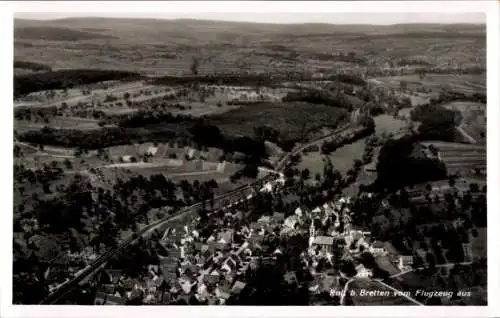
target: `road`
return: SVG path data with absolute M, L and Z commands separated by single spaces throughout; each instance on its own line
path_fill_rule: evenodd
M 345 301 L 345 296 L 347 295 L 347 291 L 350 283 L 354 281 L 356 278 L 357 277 L 352 277 L 354 278 L 349 279 L 346 283 L 343 290 L 340 301 L 340 305 L 344 305 Z
M 435 265 L 436 268 L 449 267 L 455 266 L 458 265 L 470 265 L 473 263 L 471 262 L 462 262 L 460 263 L 451 263 L 441 264 Z M 424 266 L 424 267 L 413 268 L 406 271 L 403 271 L 393 275 L 389 277 L 391 278 L 395 278 L 414 271 L 418 270 L 422 270 L 426 268 L 428 268 Z
M 68 281 L 59 286 L 58 289 L 41 302 L 41 304 L 53 304 L 66 295 L 83 280 L 84 280 L 93 274 L 110 259 L 117 253 L 136 241 L 139 237 L 144 236 L 163 226 L 168 222 L 171 222 L 187 216 L 187 215 L 196 213 L 197 209 L 203 204 L 201 202 L 182 209 L 176 213 L 158 221 L 148 225 L 143 228 L 138 232 L 131 235 L 120 244 L 116 248 L 106 252 L 100 256 L 91 264 Z M 215 198 L 215 201 L 221 202 L 220 201 L 250 188 L 254 184 L 241 187 L 221 195 Z M 262 182 L 260 179 L 258 182 Z
M 80 102 L 88 102 L 92 100 L 93 95 L 78 95 L 43 104 L 21 103 L 14 103 L 14 107 L 31 107 L 36 108 L 47 107 L 60 106 L 63 102 L 70 106 L 76 104 Z M 146 89 L 154 87 L 153 85 L 147 85 L 141 82 L 142 83 L 130 84 L 122 84 L 116 87 L 112 87 L 108 90 L 98 90 L 103 92 L 101 92 L 94 94 L 100 97 L 105 95 L 125 93 L 126 92 L 135 89 Z
M 475 144 L 478 142 L 464 130 L 462 126 L 457 126 L 456 128 L 470 143 Z
M 190 214 L 194 214 L 203 203 L 198 203 L 182 209 L 176 213 L 146 226 L 136 233 L 131 235 L 115 248 L 105 253 L 99 257 L 85 269 L 68 281 L 63 284 L 40 303 L 43 304 L 54 304 L 67 294 L 83 280 L 94 274 L 97 270 L 117 253 L 125 248 L 134 242 L 139 238 L 163 226 L 168 223 Z M 316 139 L 298 147 L 291 152 L 284 154 L 275 166 L 275 171 L 282 171 L 291 157 L 301 152 L 308 147 L 316 144 L 337 135 L 344 133 L 353 127 L 350 123 L 336 130 L 330 134 Z M 250 184 L 234 189 L 219 196 L 214 199 L 215 203 L 219 203 L 231 196 L 237 194 L 241 196 L 243 192 L 257 185 L 262 185 L 272 180 L 275 176 L 269 175 Z
M 378 283 L 391 290 L 394 292 L 398 293 L 399 295 L 400 296 L 406 299 L 415 304 L 420 306 L 424 306 L 424 304 L 420 302 L 413 298 L 406 295 L 402 292 L 389 285 L 388 285 L 383 282 L 379 280 L 378 279 Z

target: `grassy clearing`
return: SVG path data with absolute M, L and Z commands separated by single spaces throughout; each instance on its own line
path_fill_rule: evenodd
M 323 155 L 319 151 L 310 152 L 305 155 L 303 155 L 301 161 L 298 166 L 299 169 L 309 169 L 312 177 L 317 173 L 322 174 L 323 170 L 325 157 L 328 157 L 332 162 L 334 169 L 338 170 L 341 174 L 345 175 L 347 171 L 353 167 L 353 163 L 355 159 L 361 159 L 365 148 L 365 139 L 360 139 L 353 143 L 341 147 L 336 150 L 327 156 Z
M 462 75 L 446 74 L 428 74 L 422 79 L 417 75 L 396 76 L 382 77 L 377 77 L 376 80 L 382 83 L 386 86 L 396 89 L 400 88 L 400 82 L 407 82 L 407 87 L 411 90 L 440 91 L 445 89 L 460 92 L 467 94 L 478 93 L 486 93 L 486 74 L 466 74 Z
M 384 132 L 387 134 L 391 134 L 389 133 L 395 134 L 399 132 L 403 129 L 407 127 L 407 123 L 404 121 L 399 119 L 395 119 L 393 116 L 384 114 L 385 115 L 381 115 L 374 117 L 376 134 L 379 135 L 383 134 Z

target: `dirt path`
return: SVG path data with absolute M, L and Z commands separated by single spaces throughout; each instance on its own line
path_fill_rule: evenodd
M 462 127 L 463 126 L 459 126 L 457 127 L 456 127 L 459 132 L 470 142 L 473 144 L 476 144 L 477 142 L 474 138 L 469 135 Z

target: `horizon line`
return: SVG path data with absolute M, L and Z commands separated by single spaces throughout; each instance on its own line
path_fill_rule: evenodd
M 173 18 L 163 17 L 165 18 L 157 17 L 139 17 L 125 16 L 121 17 L 105 16 L 69 16 L 65 17 L 48 19 L 38 18 L 30 18 L 16 17 L 14 13 L 13 21 L 18 20 L 45 22 L 55 22 L 76 19 L 80 20 L 89 19 L 127 20 L 140 20 L 163 21 L 188 21 L 211 22 L 221 22 L 238 23 L 259 24 L 263 25 L 267 24 L 280 25 L 362 25 L 385 26 L 408 25 L 471 25 L 486 26 L 486 22 L 469 22 L 465 21 L 461 22 L 455 21 L 451 22 L 418 22 L 379 24 L 358 22 L 354 23 L 345 22 L 347 23 L 319 22 L 266 22 L 243 20 L 230 20 L 218 19 L 202 18 L 204 19 L 196 18 Z M 27 13 L 26 11 L 21 13 Z

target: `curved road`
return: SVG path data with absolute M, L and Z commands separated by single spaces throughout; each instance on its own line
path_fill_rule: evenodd
M 140 237 L 164 225 L 169 222 L 173 221 L 190 214 L 196 213 L 197 209 L 203 204 L 200 202 L 180 210 L 174 214 L 146 226 L 139 231 L 131 235 L 115 248 L 106 252 L 97 258 L 94 262 L 83 269 L 74 277 L 70 280 L 62 284 L 44 300 L 39 304 L 56 304 L 60 299 L 66 295 L 83 280 L 91 276 L 110 259 L 117 253 L 136 241 Z M 284 154 L 282 158 L 277 161 L 275 171 L 282 171 L 291 157 L 301 152 L 308 147 L 345 132 L 352 128 L 350 123 L 337 129 L 329 135 L 323 136 L 298 147 L 291 152 Z M 214 199 L 215 202 L 223 202 L 222 200 L 236 194 L 240 194 L 247 190 L 252 188 L 257 185 L 261 185 L 272 180 L 275 176 L 269 175 L 261 179 L 247 185 L 234 189 L 219 196 Z

